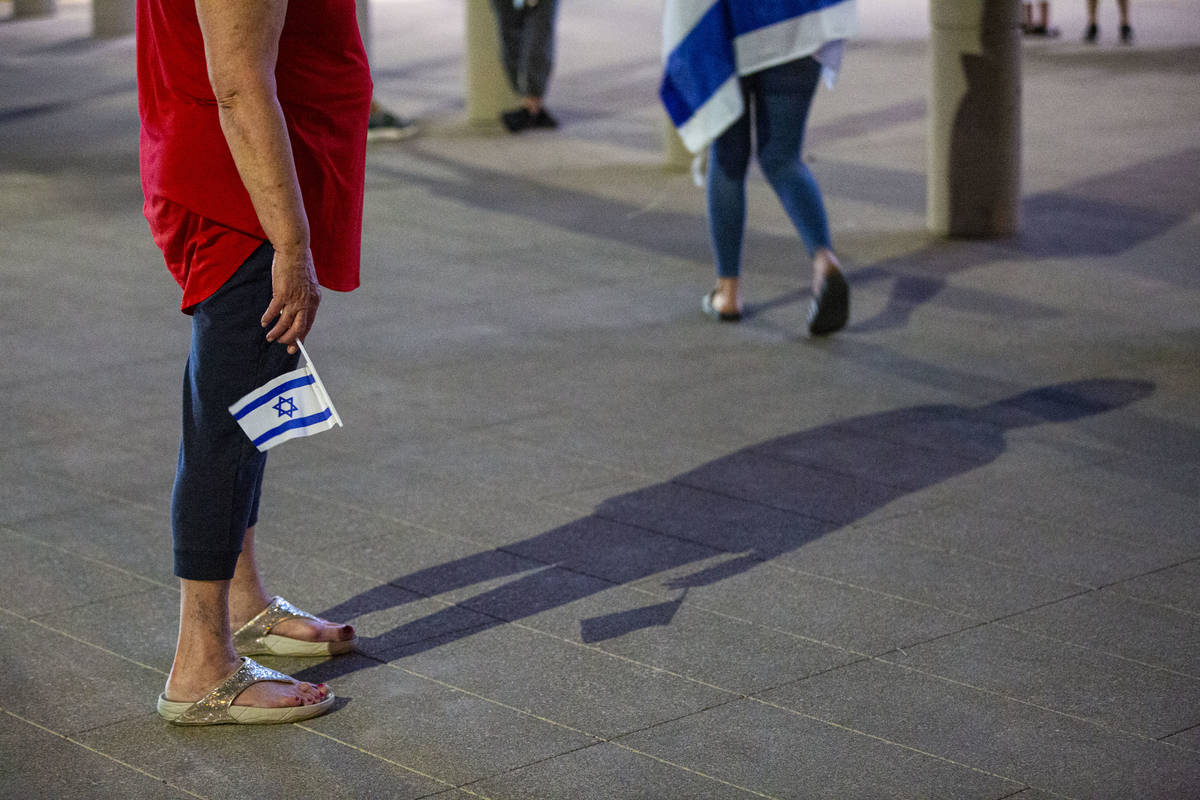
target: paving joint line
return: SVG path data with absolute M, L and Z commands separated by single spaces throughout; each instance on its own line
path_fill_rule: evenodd
M 502 701 L 441 680 L 409 668 L 386 662 L 384 666 L 433 683 L 453 691 L 466 695 L 544 723 L 593 739 L 595 743 L 609 743 L 659 762 L 744 791 L 764 798 L 769 796 L 674 762 L 669 761 L 620 743 L 611 738 L 592 733 L 563 722 L 536 713 L 531 709 L 522 709 Z M 737 695 L 729 700 L 747 699 L 745 695 L 730 692 Z
M 1102 729 L 1122 734 L 1145 741 L 1158 741 L 1155 737 L 1122 728 L 1076 714 L 1051 708 L 1047 706 L 997 691 L 945 676 L 913 666 L 904 664 L 881 657 L 877 657 L 872 660 L 910 672 L 926 676 L 939 681 L 1026 706 Z
M 839 723 L 755 697 L 749 697 L 750 701 L 851 733 L 862 736 L 924 756 L 1023 787 L 1031 787 L 1028 782 L 1018 780 L 974 766 L 909 745 Z M 1060 794 L 1051 790 L 1039 787 L 1033 787 L 1040 791 L 1065 800 L 1081 800 L 1067 795 Z
M 697 684 L 714 690 L 735 695 L 733 696 L 747 698 L 748 696 L 743 693 L 723 687 L 689 676 L 684 675 L 663 667 L 660 667 L 616 654 L 595 646 L 579 642 L 575 642 L 571 640 L 539 629 L 515 620 L 508 620 L 463 604 L 444 601 L 439 600 L 435 597 L 424 595 L 427 599 L 431 599 L 442 604 L 446 607 L 460 607 L 475 613 L 479 613 L 491 617 L 501 623 L 514 625 L 524 630 L 584 649 L 639 667 Z M 1105 729 L 1121 733 L 1145 740 L 1158 742 L 1159 740 L 1139 733 L 1112 726 L 1083 717 L 1054 709 L 1007 695 L 946 677 L 895 662 L 879 656 L 866 655 L 872 660 L 887 664 L 953 684 L 960 685 L 967 688 L 1031 707 L 1078 721 Z M 77 554 L 63 548 L 45 543 L 18 532 L 13 532 L 17 535 L 33 543 L 41 545 L 61 552 L 88 560 L 120 571 L 151 583 L 161 588 L 172 588 L 167 586 L 143 577 L 125 569 L 113 566 L 99 560 Z M 899 600 L 907 600 L 907 598 L 895 596 L 885 593 L 859 587 L 854 584 L 833 579 L 811 573 L 801 570 L 797 570 L 780 565 L 775 565 L 783 569 L 798 574 L 810 575 L 813 577 L 821 578 L 836 583 L 849 586 L 853 588 L 863 589 L 869 592 L 876 593 Z M 1093 590 L 1078 593 L 1053 601 L 1030 608 L 1016 614 L 1005 615 L 994 620 L 981 622 L 977 627 L 992 623 L 999 623 L 1003 620 L 1009 618 L 1018 614 L 1044 607 L 1068 599 L 1089 593 Z M 40 622 L 41 621 L 33 618 L 24 618 L 29 622 L 37 624 L 83 643 L 96 647 L 118 657 L 125 658 L 114 652 L 102 647 L 78 638 Z M 599 577 L 560 566 L 559 568 L 588 577 L 601 580 L 607 580 Z M 917 601 L 910 601 L 938 610 L 946 611 L 930 604 L 924 604 Z M 161 673 L 161 671 L 154 668 L 126 658 L 126 659 L 141 666 L 153 669 Z M 120 596 L 125 598 L 141 592 L 131 592 Z M 22 616 L 6 609 L 0 609 L 17 616 Z M 807 676 L 791 683 L 808 679 L 813 676 Z M 935 637 L 935 639 L 925 641 L 919 644 L 923 644 L 943 637 Z M 1170 743 L 1162 742 L 1168 746 L 1179 747 Z M 409 591 L 413 591 L 407 587 L 397 587 Z M 410 646 L 417 642 L 409 642 L 404 646 Z M 546 564 L 547 569 L 555 565 L 550 564 Z M 427 637 L 426 641 L 430 639 L 439 638 L 438 637 Z M 481 625 L 480 628 L 491 627 L 487 625 Z M 508 554 L 523 557 L 515 553 Z M 613 584 L 613 586 L 619 586 L 624 584 Z M 748 697 L 751 699 L 759 699 L 754 697 Z M 947 633 L 946 636 L 952 635 L 952 633 Z M 506 552 L 501 548 L 496 549 Z M 897 648 L 902 652 L 903 648 Z M 840 668 L 848 665 L 840 665 Z M 1159 605 L 1151 603 L 1149 605 Z M 860 661 L 850 663 L 860 663 Z M 1131 598 L 1136 600 L 1139 598 Z
M 952 549 L 941 547 L 914 539 L 904 535 L 891 537 L 890 541 L 898 541 L 916 548 L 947 555 L 1032 577 L 1042 578 L 1088 590 L 1099 588 L 1098 586 L 1046 573 L 1030 570 Z M 865 535 L 878 539 L 885 538 L 874 531 L 864 531 Z
M 1159 740 L 1165 744 L 1172 745 L 1191 752 L 1200 752 L 1198 749 L 1166 742 L 1165 739 L 1190 731 L 1200 729 L 1200 724 L 1190 725 L 1159 738 Z
M 59 545 L 46 542 L 17 530 L 3 526 L 3 530 L 32 544 L 62 553 L 124 574 L 159 588 L 174 588 L 178 591 L 177 587 L 173 587 L 142 575 L 136 572 L 100 559 L 77 552 Z M 138 592 L 130 592 L 134 594 Z
M 709 707 L 715 708 L 741 700 L 747 700 L 810 719 L 817 722 L 876 740 L 987 775 L 1024 786 L 1025 782 L 1019 781 L 933 753 L 819 717 L 764 700 L 759 697 L 717 686 L 664 669 L 646 665 L 583 643 L 575 643 L 549 633 L 532 628 L 522 623 L 509 622 L 533 633 L 552 638 L 641 666 L 732 695 L 729 700 Z M 430 681 L 447 688 L 518 713 L 536 720 L 605 742 L 614 744 L 630 751 L 697 774 L 763 797 L 769 797 L 751 789 L 727 782 L 715 777 L 660 758 L 620 743 L 617 737 L 604 737 L 536 713 L 531 709 L 521 709 L 499 700 L 449 683 L 409 668 L 386 662 L 384 666 L 402 671 L 421 679 Z M 665 720 L 637 730 L 644 730 L 675 720 Z M 683 715 L 679 719 L 709 710 L 705 708 Z M 1055 796 L 1074 799 L 1045 789 L 1039 789 Z M 884 663 L 892 663 L 867 655 L 868 660 L 880 660 Z M 825 671 L 830 671 L 849 665 L 842 665 Z M 634 732 L 620 734 L 621 738 Z M 861 663 L 861 660 L 852 663 Z M 941 676 L 930 675 L 937 678 Z
M 1033 636 L 1086 651 L 1135 664 L 1157 671 L 1193 680 L 1200 680 L 1200 676 L 1182 672 L 1159 664 L 1154 664 L 1107 650 L 1063 639 L 1038 631 L 1025 628 L 998 620 L 993 624 L 1024 634 Z
M 662 669 L 653 665 L 634 661 L 588 644 L 574 641 L 533 627 L 514 619 L 509 619 L 465 604 L 469 601 L 449 601 L 405 585 L 387 580 L 381 577 L 367 575 L 339 565 L 331 565 L 334 569 L 356 577 L 364 577 L 374 581 L 383 581 L 388 585 L 440 604 L 445 608 L 460 608 L 495 620 L 504 624 L 516 625 L 574 646 L 586 647 L 611 656 L 624 659 L 649 669 Z M 827 642 L 773 626 L 767 625 L 742 618 L 713 609 L 699 603 L 684 601 L 683 604 L 708 614 L 742 624 L 774 632 L 815 645 L 862 657 L 870 657 L 870 655 L 848 647 Z M 644 595 L 653 599 L 661 599 L 662 595 L 632 584 L 614 584 L 610 581 L 559 565 L 538 562 L 542 567 L 529 570 L 522 574 L 555 568 L 585 577 L 610 583 L 610 588 L 621 588 Z M 426 641 L 438 638 L 447 634 L 438 634 L 419 641 Z M 480 624 L 478 628 L 491 627 L 487 624 Z M 509 555 L 518 555 L 504 550 Z
M 15 713 L 0 706 L 0 711 L 24 723 L 109 760 L 125 768 L 149 778 L 159 783 L 170 787 L 200 800 L 207 800 L 204 795 L 200 795 L 109 754 L 75 739 L 71 736 L 61 733 Z
M 0 613 L 7 614 L 25 622 L 32 624 L 86 646 L 93 648 L 144 669 L 166 676 L 167 672 L 154 666 L 143 663 L 116 652 L 96 643 L 89 641 L 35 619 L 6 608 L 0 606 Z
M 564 751 L 540 758 L 488 775 L 483 776 L 454 788 L 462 788 L 507 775 L 565 756 L 580 752 L 587 749 L 603 745 L 605 742 L 596 741 L 571 748 Z M 436 795 L 426 795 L 423 797 L 432 797 Z M 416 798 L 413 800 L 422 800 L 422 798 Z
M 491 800 L 485 796 L 476 793 L 462 787 L 465 787 L 437 777 L 365 749 L 339 738 L 315 729 L 301 722 L 291 723 L 296 727 L 368 756 L 389 764 L 421 777 L 443 785 L 448 789 L 465 791 L 472 796 L 479 797 L 483 800 Z
M 167 672 L 158 668 L 135 660 L 97 644 L 83 639 L 64 631 L 60 630 L 34 619 L 26 617 L 18 613 L 2 607 L 0 607 L 0 611 L 23 620 L 39 626 L 52 632 L 70 639 L 84 645 L 101 651 L 107 654 L 140 667 L 159 674 L 166 677 Z M 362 749 L 310 728 L 300 723 L 293 723 L 294 726 L 322 736 L 331 740 L 351 747 L 354 749 L 385 761 L 387 761 L 410 771 L 416 771 L 396 762 L 392 762 L 384 757 Z M 445 783 L 449 787 L 457 788 L 452 783 L 446 782 L 427 775 L 422 777 L 429 777 L 434 780 Z M 70 741 L 74 741 L 64 734 L 60 734 L 49 729 L 45 729 Z M 93 749 L 80 742 L 75 742 L 89 750 Z M 384 666 L 393 666 L 388 662 L 379 662 Z M 369 658 L 377 661 L 379 660 L 366 654 L 361 654 Z M 14 716 L 16 715 L 0 707 L 1 710 Z M 130 765 L 132 769 L 142 772 L 144 771 Z M 38 724 L 19 717 L 18 718 L 36 725 Z M 112 723 L 101 726 L 97 726 L 97 728 L 106 727 Z M 94 751 L 102 755 L 107 755 L 98 751 Z M 120 763 L 125 763 L 113 758 Z

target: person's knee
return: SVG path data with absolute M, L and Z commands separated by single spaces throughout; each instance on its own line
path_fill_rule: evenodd
M 730 142 L 720 142 L 710 151 L 711 169 L 728 179 L 740 182 L 744 180 L 749 167 L 750 155 L 749 146 L 742 143 L 729 141 Z
M 764 176 L 773 184 L 786 179 L 793 174 L 801 171 L 802 165 L 800 161 L 799 153 L 793 150 L 785 150 L 778 148 L 765 147 L 759 151 L 757 159 Z

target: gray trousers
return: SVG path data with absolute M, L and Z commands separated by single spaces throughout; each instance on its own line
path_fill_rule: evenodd
M 558 0 L 525 0 L 523 7 L 518 9 L 512 0 L 491 0 L 498 22 L 503 64 L 513 90 L 523 97 L 543 97 L 546 93 L 554 61 L 554 28 Z

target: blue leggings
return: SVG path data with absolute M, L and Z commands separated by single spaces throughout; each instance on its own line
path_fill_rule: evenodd
M 819 187 L 809 169 L 802 161 L 802 147 L 808 113 L 820 78 L 821 66 L 815 59 L 808 57 L 782 64 L 742 78 L 741 83 L 746 113 L 712 143 L 707 176 L 707 199 L 709 226 L 719 277 L 734 278 L 739 276 L 746 212 L 745 180 L 751 153 L 751 113 L 753 117 L 758 161 L 766 177 L 800 235 L 811 257 L 819 249 L 832 247 L 827 217 Z
M 246 529 L 256 522 L 266 455 L 255 448 L 227 409 L 244 394 L 281 374 L 295 368 L 299 354 L 288 354 L 286 346 L 267 342 L 260 318 L 272 298 L 271 269 L 274 252 L 268 243 L 258 248 L 220 289 L 193 309 L 192 342 L 183 383 L 182 434 L 171 510 L 176 576 L 193 580 L 229 580 L 233 575 Z

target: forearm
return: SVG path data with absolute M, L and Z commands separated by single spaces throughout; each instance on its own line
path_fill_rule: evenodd
M 221 127 L 240 175 L 265 233 L 277 252 L 286 253 L 303 252 L 309 248 L 310 232 L 284 118 L 271 86 L 241 86 L 218 99 Z

